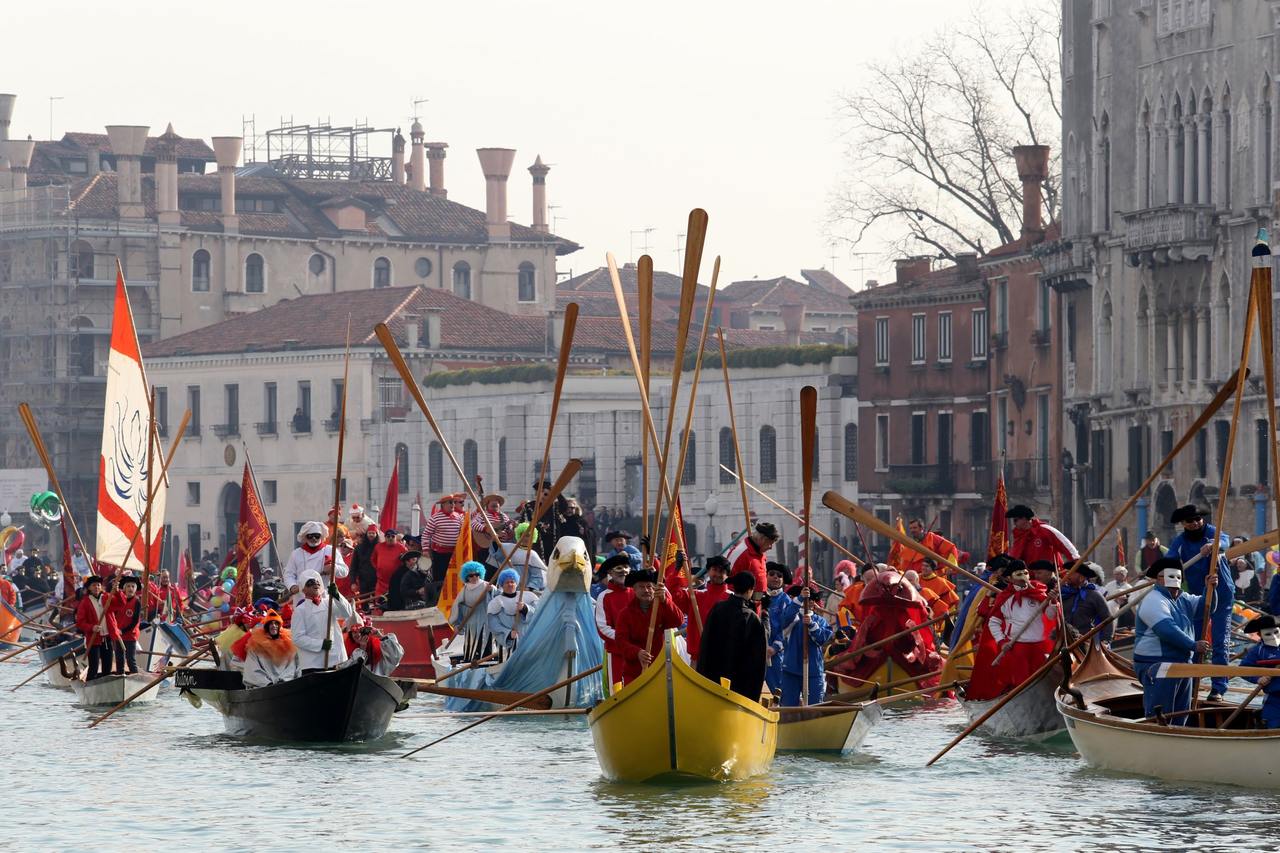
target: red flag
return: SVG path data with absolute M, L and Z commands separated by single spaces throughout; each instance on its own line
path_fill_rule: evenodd
M 177 586 L 179 598 L 184 610 L 191 595 L 193 579 L 192 564 L 188 551 L 183 548 L 179 561 Z
M 236 546 L 239 556 L 236 583 L 231 595 L 232 605 L 248 608 L 252 603 L 252 582 L 250 564 L 255 554 L 271 541 L 270 528 L 247 460 L 243 471 Z
M 1125 549 L 1123 538 L 1119 532 L 1117 532 L 1117 539 L 1115 551 L 1115 565 L 1119 566 L 1123 565 L 1127 565 Z
M 385 532 L 397 528 L 399 486 L 398 485 L 398 465 L 394 465 L 379 519 L 380 528 Z M 353 536 L 358 535 L 353 532 Z
M 73 563 L 72 550 L 69 539 L 65 517 L 60 520 L 63 548 L 62 574 L 63 582 L 63 593 L 62 600 L 63 610 L 68 613 L 73 612 L 75 608 L 75 600 L 78 581 Z
M 988 560 L 1007 551 L 1008 547 L 1007 494 L 1002 470 L 998 479 L 995 501 L 993 506 L 987 555 Z

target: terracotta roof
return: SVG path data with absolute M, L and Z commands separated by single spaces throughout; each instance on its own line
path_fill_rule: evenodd
M 557 288 L 557 307 L 563 311 L 570 302 L 578 303 L 581 317 L 593 317 L 618 318 L 617 302 L 612 292 L 606 295 L 589 292 L 563 292 Z M 655 321 L 676 321 L 677 312 L 662 302 L 655 301 L 653 311 Z M 636 308 L 633 300 L 629 300 L 629 309 L 634 312 Z
M 83 152 L 94 150 L 104 152 L 113 152 L 107 133 L 67 132 L 58 142 Z M 214 151 L 203 139 L 178 137 L 176 144 L 176 156 L 185 159 L 196 159 L 211 162 L 216 160 Z M 158 146 L 162 144 L 158 136 L 149 136 L 146 141 L 143 154 L 147 156 L 156 156 Z M 40 142 L 37 147 L 48 143 Z
M 1021 236 L 1017 239 L 994 249 L 990 252 L 983 256 L 981 260 L 993 259 L 1005 256 L 1021 254 L 1033 245 L 1055 240 L 1060 237 L 1061 228 L 1059 223 L 1054 222 L 1047 225 L 1044 236 L 1030 243 L 1026 238 Z
M 901 283 L 894 281 L 861 290 L 854 293 L 851 305 L 858 307 L 887 298 L 900 297 L 908 297 L 922 293 L 938 293 L 951 290 L 961 291 L 973 289 L 982 285 L 982 277 L 976 269 L 967 271 L 955 266 L 929 271 L 909 281 Z
M 718 303 L 733 303 L 738 307 L 775 309 L 784 304 L 795 303 L 804 304 L 808 310 L 836 313 L 852 313 L 852 309 L 846 298 L 835 295 L 821 288 L 815 287 L 782 276 L 771 279 L 734 282 L 725 288 L 717 298 Z
M 809 285 L 816 287 L 840 297 L 846 297 L 853 291 L 850 287 L 832 273 L 824 269 L 801 269 L 801 275 Z
M 613 291 L 611 279 L 607 267 L 600 267 L 557 284 L 558 293 L 572 291 L 601 293 L 612 295 Z M 654 270 L 654 291 L 656 296 L 679 298 L 682 287 L 682 275 Z M 619 278 L 625 292 L 629 294 L 637 292 L 638 270 L 633 264 L 625 264 L 619 268 Z M 699 285 L 699 297 L 705 297 L 706 286 Z

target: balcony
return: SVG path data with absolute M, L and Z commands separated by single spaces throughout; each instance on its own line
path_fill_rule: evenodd
M 290 428 L 292 433 L 297 434 L 310 434 L 312 431 L 312 422 L 310 416 L 294 414 L 290 422 Z
M 1046 491 L 1050 488 L 1050 469 L 1048 457 L 1034 457 L 1033 458 L 1013 459 L 1006 460 L 1004 470 L 1007 491 L 1012 494 L 1033 494 L 1037 492 Z
M 259 422 L 255 424 L 258 436 L 273 436 L 278 435 L 278 422 L 274 420 L 266 422 Z
M 340 425 L 342 419 L 336 415 L 325 420 L 323 424 L 325 431 L 329 433 L 336 433 L 339 431 Z
M 1163 265 L 1210 259 L 1215 241 L 1213 208 L 1209 205 L 1169 205 L 1123 214 L 1124 245 L 1129 265 L 1133 267 Z
M 1093 286 L 1093 264 L 1094 260 L 1093 245 L 1083 238 L 1073 240 L 1058 240 L 1035 247 L 1030 252 L 1040 259 L 1040 280 L 1060 293 L 1069 293 L 1076 290 L 1087 290 Z
M 885 481 L 886 486 L 889 491 L 907 495 L 949 495 L 955 491 L 955 465 L 949 464 L 922 464 L 890 465 Z
M 225 439 L 229 437 L 238 437 L 240 433 L 239 423 L 233 424 L 218 424 L 213 426 L 212 430 L 215 436 L 220 439 Z
M 200 438 L 202 428 L 200 422 L 191 422 L 188 426 L 184 435 L 184 439 Z

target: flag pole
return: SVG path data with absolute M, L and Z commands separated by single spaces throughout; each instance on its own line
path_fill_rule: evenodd
M 249 470 L 250 478 L 255 492 L 260 498 L 262 494 L 256 477 L 256 473 L 252 465 L 251 458 L 247 446 L 242 441 L 242 446 L 245 456 L 246 464 Z M 278 559 L 280 555 L 274 532 L 268 523 L 268 528 L 272 550 L 276 555 Z M 263 512 L 265 517 L 265 508 Z
M 336 572 L 338 549 L 338 529 L 341 511 L 342 464 L 345 439 L 346 407 L 348 395 L 351 329 L 351 318 L 349 313 L 346 334 L 342 397 L 340 402 L 337 456 L 334 490 L 334 515 L 331 536 L 331 558 L 333 567 L 330 579 L 330 586 L 336 583 Z M 334 593 L 328 590 L 328 600 L 323 663 L 323 668 L 328 670 L 331 649 L 334 639 L 332 635 Z
M 143 520 L 144 534 L 142 588 L 142 613 L 145 619 L 148 614 L 150 599 L 150 575 L 152 563 L 152 514 L 150 504 L 156 495 L 153 486 L 154 447 L 157 440 L 155 412 L 155 387 L 151 385 L 148 400 L 147 458 L 146 493 L 148 500 L 147 511 Z M 129 554 L 127 552 L 124 563 L 128 562 Z

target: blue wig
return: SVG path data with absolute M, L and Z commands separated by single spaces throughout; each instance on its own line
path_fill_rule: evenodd
M 464 583 L 471 575 L 476 575 L 483 578 L 485 571 L 482 564 L 473 560 L 465 562 L 460 569 L 460 578 Z
M 520 575 L 514 568 L 506 568 L 497 576 L 497 582 L 498 586 L 502 586 L 509 580 L 518 583 L 520 579 Z

